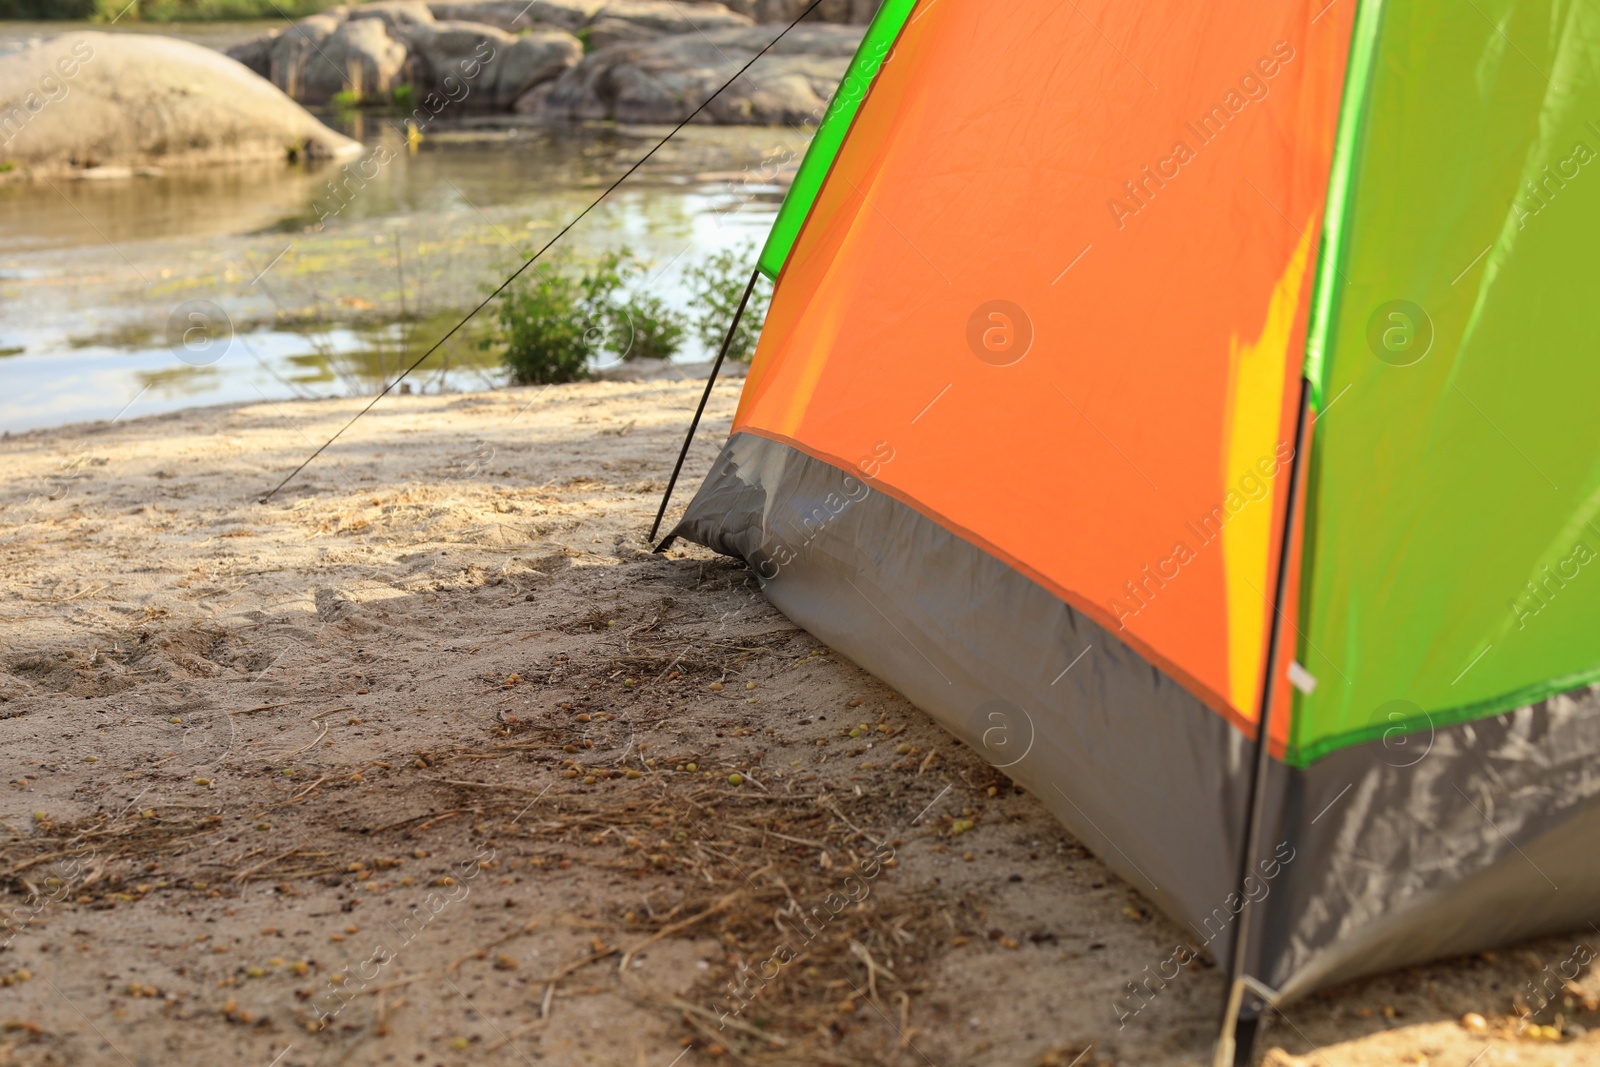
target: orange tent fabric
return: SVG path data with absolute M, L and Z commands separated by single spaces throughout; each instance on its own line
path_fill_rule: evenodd
M 1213 3 L 1016 0 L 1000 13 L 982 0 L 937 0 L 920 4 L 864 104 L 781 277 L 734 429 L 773 438 L 853 472 L 1019 569 L 1128 641 L 1237 724 L 1256 718 L 1279 526 L 1312 278 L 1354 4 L 1227 0 Z M 1048 70 L 1022 86 L 1013 73 Z M 1005 59 L 971 63 L 972 52 Z

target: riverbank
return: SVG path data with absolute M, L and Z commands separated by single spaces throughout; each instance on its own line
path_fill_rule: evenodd
M 551 130 L 505 118 L 441 123 L 414 148 L 380 116 L 357 112 L 342 128 L 367 148 L 366 164 L 299 168 L 271 176 L 244 168 L 46 185 L 0 186 L 0 364 L 10 387 L 0 402 L 0 430 L 18 430 L 114 415 L 136 400 L 135 415 L 215 402 L 372 393 L 414 359 L 660 139 L 665 130 L 651 127 Z M 770 225 L 808 134 L 796 129 L 699 128 L 685 129 L 562 242 L 561 248 L 579 260 L 626 245 L 652 266 L 644 290 L 680 308 L 689 305 L 685 271 L 709 254 L 757 245 Z M 499 382 L 498 354 L 476 347 L 493 319 L 488 312 L 423 366 L 412 387 L 432 392 L 487 388 Z M 168 343 L 168 325 L 179 307 L 201 301 L 222 309 L 232 344 L 194 356 Z M 681 355 L 687 363 L 707 358 L 692 338 Z
M 11 1062 L 224 1062 L 308 1064 L 823 1063 L 1201 1067 L 1221 990 L 1216 970 L 1196 964 L 1164 982 L 1149 978 L 1186 938 L 1022 793 L 892 692 L 793 628 L 765 602 L 747 570 L 689 545 L 657 557 L 642 540 L 701 386 L 692 379 L 388 397 L 268 505 L 256 499 L 365 403 L 359 398 L 243 404 L 12 435 L 0 487 L 0 752 L 0 856 L 12 927 L 0 966 L 9 983 L 3 1044 Z M 1568 938 L 1358 982 L 1296 1005 L 1267 1031 L 1273 1067 L 1597 1063 L 1600 1032 L 1559 1045 L 1505 1034 L 1516 993 L 1573 954 Z M 732 417 L 739 383 L 716 388 L 677 501 L 680 508 L 711 464 Z M 1457 1023 L 1469 1011 L 1489 1017 L 1484 1036 Z M 1580 975 L 1579 997 L 1600 994 L 1600 975 Z

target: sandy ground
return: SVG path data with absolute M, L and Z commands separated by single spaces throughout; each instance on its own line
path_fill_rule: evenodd
M 1198 963 L 1119 1024 L 1128 984 L 1166 960 L 1182 935 L 1001 775 L 896 695 L 774 612 L 743 567 L 692 547 L 653 557 L 643 539 L 699 384 L 657 381 L 387 399 L 268 505 L 256 499 L 358 409 L 359 400 L 244 405 L 11 436 L 0 442 L 0 557 L 5 591 L 0 666 L 6 939 L 0 951 L 0 1062 L 110 1064 L 610 1064 L 655 1067 L 719 1062 L 922 1065 L 1204 1064 L 1222 982 Z M 1264 1062 L 1332 1066 L 1600 1063 L 1600 1032 L 1554 1042 L 1512 1033 L 1518 991 L 1582 944 L 1577 934 L 1355 983 L 1295 1005 L 1267 1031 Z M 719 386 L 686 481 L 692 491 L 729 425 L 738 383 Z M 1600 976 L 1586 974 L 1538 1019 L 1585 1025 Z M 1467 1011 L 1488 1016 L 1486 1036 L 1459 1022 Z

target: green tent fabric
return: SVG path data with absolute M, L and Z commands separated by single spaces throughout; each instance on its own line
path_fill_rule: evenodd
M 1600 9 L 1591 4 L 1478 0 L 1465 8 L 1426 0 L 1366 4 L 1364 15 L 1381 21 L 1365 100 L 1347 112 L 1358 120 L 1335 264 L 1322 282 L 1335 290 L 1315 373 L 1321 404 L 1313 446 L 1300 660 L 1321 682 L 1312 694 L 1299 694 L 1289 759 L 1302 765 L 1336 748 L 1402 731 L 1421 731 L 1496 714 L 1600 678 L 1600 423 L 1590 412 L 1600 389 L 1600 319 L 1593 291 L 1595 236 L 1600 233 Z
M 777 279 L 811 210 L 817 196 L 874 78 L 884 65 L 917 0 L 884 0 L 867 30 L 841 84 L 827 108 L 761 252 L 758 262 L 759 269 L 770 279 Z

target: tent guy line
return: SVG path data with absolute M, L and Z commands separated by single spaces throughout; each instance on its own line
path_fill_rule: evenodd
M 574 227 L 586 217 L 757 62 L 821 4 L 822 0 L 813 0 L 803 11 L 753 57 L 720 86 L 568 223 L 398 376 L 390 382 L 344 425 L 259 500 L 263 505 L 270 500 L 384 397 L 508 287 Z

